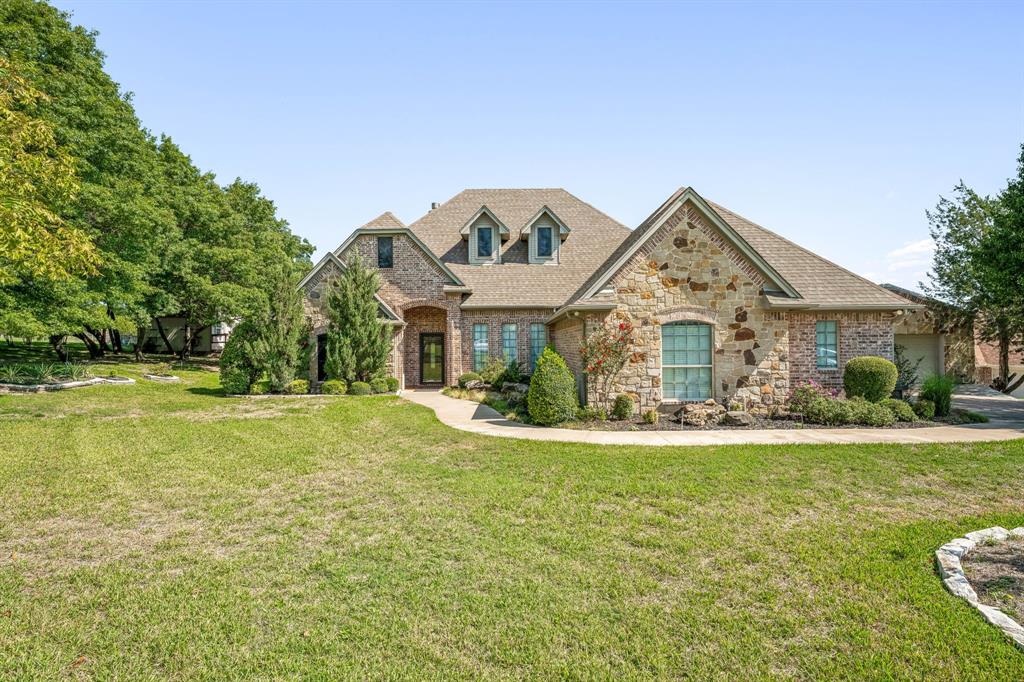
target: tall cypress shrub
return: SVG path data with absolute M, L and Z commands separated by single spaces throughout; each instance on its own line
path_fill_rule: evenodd
M 368 381 L 384 371 L 391 347 L 390 330 L 378 317 L 378 304 L 375 295 L 381 284 L 376 271 L 367 269 L 357 255 L 348 262 L 341 275 L 329 288 L 326 309 L 328 319 L 327 346 L 325 369 L 330 379 L 340 379 L 350 383 L 354 381 Z

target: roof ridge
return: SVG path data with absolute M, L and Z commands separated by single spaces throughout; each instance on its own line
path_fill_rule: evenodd
M 563 192 L 577 201 L 585 205 L 627 231 L 627 233 L 632 231 L 629 227 L 609 215 L 603 211 L 597 208 L 588 202 L 580 198 L 571 192 L 563 188 L 555 188 L 558 190 Z
M 866 278 L 804 247 L 781 235 L 715 202 L 705 199 L 716 211 L 723 211 L 762 231 L 767 233 L 791 246 L 820 261 L 836 268 L 869 285 L 884 292 L 888 295 L 900 297 L 897 294 Z

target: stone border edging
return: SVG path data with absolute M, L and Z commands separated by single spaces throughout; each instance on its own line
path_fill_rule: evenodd
M 1024 538 L 1024 527 L 1019 527 L 1009 531 L 999 526 L 989 528 L 968 533 L 963 537 L 951 541 L 942 546 L 935 553 L 940 575 L 946 588 L 953 594 L 965 600 L 982 614 L 988 622 L 998 628 L 1015 643 L 1018 648 L 1024 651 L 1024 626 L 994 607 L 981 603 L 976 592 L 964 574 L 961 560 L 978 544 L 987 540 L 1001 541 L 1011 538 Z
M 94 385 L 102 383 L 117 384 L 127 385 L 136 383 L 134 379 L 123 377 L 108 378 L 104 377 L 96 377 L 86 380 L 56 383 L 50 384 L 39 384 L 29 385 L 0 383 L 0 391 L 4 392 L 23 393 L 28 393 L 49 392 Z
M 181 377 L 170 375 L 142 374 L 143 378 L 153 381 L 170 383 L 173 382 L 177 382 L 181 381 Z

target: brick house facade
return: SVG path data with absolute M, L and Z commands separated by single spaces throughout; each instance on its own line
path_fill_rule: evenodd
M 866 281 L 684 188 L 632 231 L 563 190 L 466 190 L 407 227 L 388 212 L 357 230 L 304 280 L 307 312 L 313 323 L 313 344 L 323 329 L 323 286 L 345 261 L 356 256 L 379 273 L 382 317 L 395 328 L 389 370 L 405 388 L 429 384 L 420 362 L 423 335 L 443 346 L 444 380 L 431 368 L 435 383 L 452 384 L 486 357 L 514 357 L 528 373 L 540 343 L 551 344 L 577 376 L 581 402 L 593 401 L 580 360 L 580 343 L 597 327 L 629 319 L 635 327 L 634 348 L 611 393 L 629 393 L 641 409 L 706 398 L 764 409 L 784 403 L 793 387 L 809 380 L 840 387 L 844 362 L 861 354 L 893 358 L 894 325 L 922 307 Z M 438 348 L 427 346 L 431 358 Z

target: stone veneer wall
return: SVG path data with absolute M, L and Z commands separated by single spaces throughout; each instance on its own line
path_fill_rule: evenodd
M 877 356 L 892 360 L 894 344 L 893 322 L 894 316 L 891 312 L 801 312 L 791 311 L 789 315 L 790 359 L 790 380 L 794 387 L 812 380 L 831 388 L 841 389 L 843 385 L 842 377 L 846 362 L 853 357 L 864 356 Z M 838 367 L 834 369 L 816 368 L 816 322 L 820 320 L 837 320 L 838 340 Z
M 462 345 L 461 363 L 465 371 L 473 371 L 473 324 L 488 323 L 488 341 L 489 355 L 495 357 L 503 355 L 502 325 L 513 323 L 517 325 L 517 357 L 520 368 L 525 374 L 533 370 L 529 365 L 530 355 L 530 325 L 534 323 L 545 323 L 553 311 L 549 308 L 541 309 L 471 309 L 462 311 L 462 325 L 461 336 L 466 341 Z M 550 329 L 548 335 L 550 340 Z
M 784 313 L 763 309 L 763 276 L 736 251 L 690 202 L 679 208 L 612 280 L 618 307 L 606 321 L 631 320 L 636 329 L 636 348 L 613 391 L 630 393 L 642 411 L 662 404 L 661 324 L 680 321 L 704 322 L 713 326 L 713 397 L 743 402 L 746 407 L 769 406 L 786 399 L 789 390 L 788 363 L 789 330 Z

